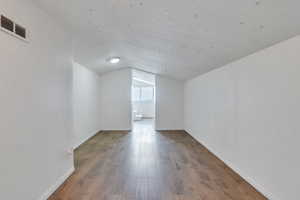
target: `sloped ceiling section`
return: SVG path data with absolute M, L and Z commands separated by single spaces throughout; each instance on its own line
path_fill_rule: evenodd
M 185 80 L 207 72 L 276 43 L 290 38 L 300 33 L 300 0 L 294 0 L 159 0 L 63 0 L 33 0 L 55 17 L 70 27 L 74 34 L 74 56 L 76 61 L 100 73 L 126 67 L 131 67 L 158 74 L 166 75 L 178 79 Z M 117 65 L 110 65 L 106 59 L 112 56 L 118 56 L 122 58 L 121 62 Z

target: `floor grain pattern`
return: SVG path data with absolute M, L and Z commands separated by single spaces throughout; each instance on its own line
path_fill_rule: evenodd
M 76 172 L 47 200 L 265 200 L 267 199 L 258 192 L 250 185 L 213 155 L 204 147 L 186 133 L 182 131 L 168 133 L 168 132 L 159 133 L 154 131 L 151 125 L 146 123 L 137 123 L 132 133 L 116 132 L 104 132 L 95 136 L 78 148 L 75 152 L 75 160 Z

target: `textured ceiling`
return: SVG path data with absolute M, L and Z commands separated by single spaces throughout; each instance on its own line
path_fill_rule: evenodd
M 175 78 L 185 80 L 219 67 L 276 43 L 300 34 L 300 0 L 147 0 L 37 0 L 33 0 L 55 17 L 71 28 L 74 34 L 74 60 L 100 73 L 120 68 L 131 67 L 157 74 L 161 74 Z M 108 64 L 106 59 L 112 56 L 119 56 L 123 60 L 117 65 Z

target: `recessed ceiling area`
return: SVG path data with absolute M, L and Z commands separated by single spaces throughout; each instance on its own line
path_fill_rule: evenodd
M 300 1 L 292 0 L 233 0 L 229 1 L 221 0 L 190 0 L 186 1 L 178 0 L 153 0 L 149 1 L 137 0 L 38 0 L 33 0 L 41 7 L 68 27 L 74 35 L 74 60 L 79 63 L 97 72 L 102 73 L 117 69 L 130 67 L 150 72 L 156 74 L 160 74 L 182 80 L 186 80 L 207 72 L 279 42 L 300 34 Z M 115 56 L 121 57 L 123 61 L 116 65 L 112 66 L 105 59 Z

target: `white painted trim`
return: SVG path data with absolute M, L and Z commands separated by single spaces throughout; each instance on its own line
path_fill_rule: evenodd
M 256 182 L 256 181 L 245 173 L 239 168 L 235 166 L 229 161 L 222 159 L 221 158 L 219 153 L 210 148 L 208 148 L 208 146 L 196 138 L 191 134 L 187 131 L 185 130 L 188 134 L 196 140 L 202 145 L 206 148 L 212 153 L 219 159 L 222 161 L 230 168 L 239 175 L 246 181 L 267 198 L 270 200 L 278 200 L 280 199 L 276 197 L 264 187 Z
M 73 165 L 72 168 L 71 168 L 62 176 L 58 179 L 54 185 L 53 185 L 47 190 L 46 191 L 38 200 L 46 200 L 61 186 L 66 180 L 68 178 L 72 175 L 75 170 Z
M 88 136 L 84 139 L 76 144 L 74 144 L 73 149 L 73 150 L 77 148 L 81 145 L 87 141 L 91 138 L 95 136 L 96 134 L 101 132 L 103 130 L 99 130 L 95 132 L 90 133 L 92 134 L 88 134 Z

